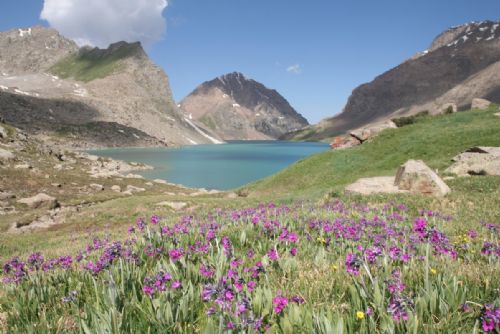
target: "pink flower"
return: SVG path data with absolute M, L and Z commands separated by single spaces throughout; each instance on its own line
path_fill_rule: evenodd
M 278 314 L 281 313 L 288 303 L 288 298 L 287 298 L 283 296 L 279 295 L 273 299 L 274 308 L 274 312 Z

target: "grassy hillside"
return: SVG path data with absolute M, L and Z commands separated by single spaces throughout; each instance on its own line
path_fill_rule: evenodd
M 122 69 L 123 65 L 122 60 L 131 56 L 137 51 L 137 47 L 133 44 L 127 44 L 109 52 L 106 50 L 95 49 L 89 50 L 81 50 L 78 54 L 67 57 L 52 67 L 50 72 L 62 78 L 73 78 L 79 81 L 88 82 L 97 79 L 106 77 Z
M 252 193 L 252 196 L 269 195 L 289 195 L 301 197 L 324 193 L 331 190 L 340 190 L 346 185 L 362 177 L 394 175 L 399 165 L 410 159 L 421 159 L 432 168 L 442 171 L 451 164 L 451 158 L 459 153 L 472 146 L 500 146 L 500 117 L 494 115 L 498 110 L 498 106 L 493 106 L 489 109 L 484 111 L 475 110 L 448 115 L 423 117 L 419 122 L 401 128 L 387 130 L 372 141 L 351 149 L 325 152 L 300 161 L 279 173 L 250 185 L 241 191 Z

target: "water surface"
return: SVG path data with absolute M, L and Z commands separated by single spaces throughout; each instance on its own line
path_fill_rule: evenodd
M 155 170 L 143 171 L 137 173 L 151 179 L 164 179 L 170 182 L 184 185 L 190 187 L 225 190 L 235 188 L 273 174 L 293 163 L 305 157 L 328 149 L 328 145 L 321 143 L 290 142 L 280 141 L 233 141 L 226 144 L 218 145 L 199 145 L 176 148 L 120 148 L 96 150 L 89 151 L 89 153 L 121 160 L 141 162 L 153 166 Z

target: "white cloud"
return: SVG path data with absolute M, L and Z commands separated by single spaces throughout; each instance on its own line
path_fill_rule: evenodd
M 289 66 L 286 70 L 287 72 L 295 74 L 299 74 L 302 73 L 302 69 L 300 65 L 301 64 L 296 64 Z
M 103 48 L 112 43 L 120 41 L 134 42 L 139 41 L 146 45 L 150 45 L 162 38 L 166 30 L 166 21 L 162 14 L 168 4 L 166 0 L 44 0 L 44 6 L 40 15 L 41 19 L 48 21 L 51 27 L 55 28 L 64 35 L 74 40 L 80 45 L 87 44 Z

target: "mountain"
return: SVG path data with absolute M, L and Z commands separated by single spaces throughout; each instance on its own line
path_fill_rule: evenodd
M 372 123 L 386 120 L 394 117 L 410 115 L 426 110 L 433 114 L 441 113 L 448 103 L 455 104 L 459 110 L 469 109 L 473 98 L 485 98 L 494 102 L 500 102 L 500 22 L 484 21 L 470 23 L 449 29 L 435 38 L 428 50 L 421 52 L 394 68 L 377 77 L 371 82 L 360 86 L 352 92 L 342 113 L 337 116 L 323 120 L 318 124 L 287 135 L 286 138 L 292 138 L 310 140 L 319 140 L 332 137 L 347 131 Z
M 56 30 L 38 26 L 26 29 L 17 29 L 0 33 L 0 93 L 1 97 L 0 114 L 6 121 L 27 131 L 46 135 L 56 133 L 59 138 L 61 133 L 78 134 L 69 137 L 73 146 L 95 146 L 96 138 L 92 135 L 101 131 L 109 131 L 107 139 L 98 146 L 143 145 L 185 145 L 220 142 L 210 131 L 190 120 L 186 119 L 174 103 L 167 76 L 164 71 L 151 61 L 139 43 L 118 42 L 104 49 L 86 47 L 80 48 L 73 42 L 60 35 Z M 127 140 L 117 140 L 126 136 Z M 31 119 L 37 122 L 26 122 Z
M 182 101 L 180 105 L 181 110 L 191 119 L 199 121 L 225 140 L 275 139 L 290 131 L 296 130 L 308 125 L 307 120 L 301 115 L 275 90 L 269 89 L 262 84 L 237 72 L 233 72 L 203 83 L 199 86 Z

